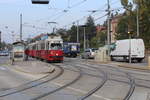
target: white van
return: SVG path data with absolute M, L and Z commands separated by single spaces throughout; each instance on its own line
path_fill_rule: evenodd
M 110 55 L 112 60 L 114 60 L 114 57 L 123 57 L 124 60 L 129 60 L 129 56 L 130 46 L 131 48 L 131 59 L 134 60 L 138 60 L 136 61 L 140 62 L 144 59 L 145 55 L 145 48 L 144 43 L 142 39 L 131 39 L 131 43 L 129 39 L 124 39 L 126 40 L 120 40 L 116 41 L 112 46 L 111 44 L 111 51 Z

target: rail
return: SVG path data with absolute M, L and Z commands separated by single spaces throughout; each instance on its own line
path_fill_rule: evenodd
M 78 68 L 77 68 L 79 71 L 79 75 L 74 79 L 70 82 L 64 85 L 53 90 L 49 92 L 43 94 L 31 99 L 32 100 L 37 100 L 47 96 L 54 93 L 67 87 L 73 84 L 77 81 L 82 77 L 82 71 Z
M 60 72 L 55 76 L 51 78 L 52 77 L 48 77 L 52 74 L 49 74 L 39 79 L 32 81 L 29 82 L 25 84 L 20 85 L 20 86 L 9 89 L 8 90 L 0 91 L 0 97 L 3 97 L 17 93 L 30 89 L 34 87 L 36 87 L 43 84 L 51 81 L 57 78 L 62 75 L 64 71 L 63 68 L 59 67 L 58 67 L 60 70 Z

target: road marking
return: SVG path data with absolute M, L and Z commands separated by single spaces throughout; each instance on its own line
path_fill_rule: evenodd
M 66 88 L 74 91 L 79 92 L 83 94 L 86 94 L 87 92 L 82 90 L 70 87 L 66 87 Z M 107 100 L 111 100 L 113 99 L 106 98 L 102 96 L 94 94 L 92 94 L 92 96 L 102 99 Z M 52 84 L 62 87 L 63 85 L 55 82 L 51 82 Z

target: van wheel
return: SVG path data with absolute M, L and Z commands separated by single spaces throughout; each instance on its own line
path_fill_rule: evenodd
M 130 61 L 126 58 L 128 57 L 123 57 L 123 61 L 128 62 Z
M 114 59 L 111 55 L 111 61 L 114 61 Z
M 137 62 L 141 63 L 143 59 L 137 59 Z
M 85 57 L 81 56 L 82 59 L 85 59 L 83 58 Z

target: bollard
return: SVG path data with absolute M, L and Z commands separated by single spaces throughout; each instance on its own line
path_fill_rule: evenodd
M 150 55 L 148 58 L 148 66 L 150 69 Z

